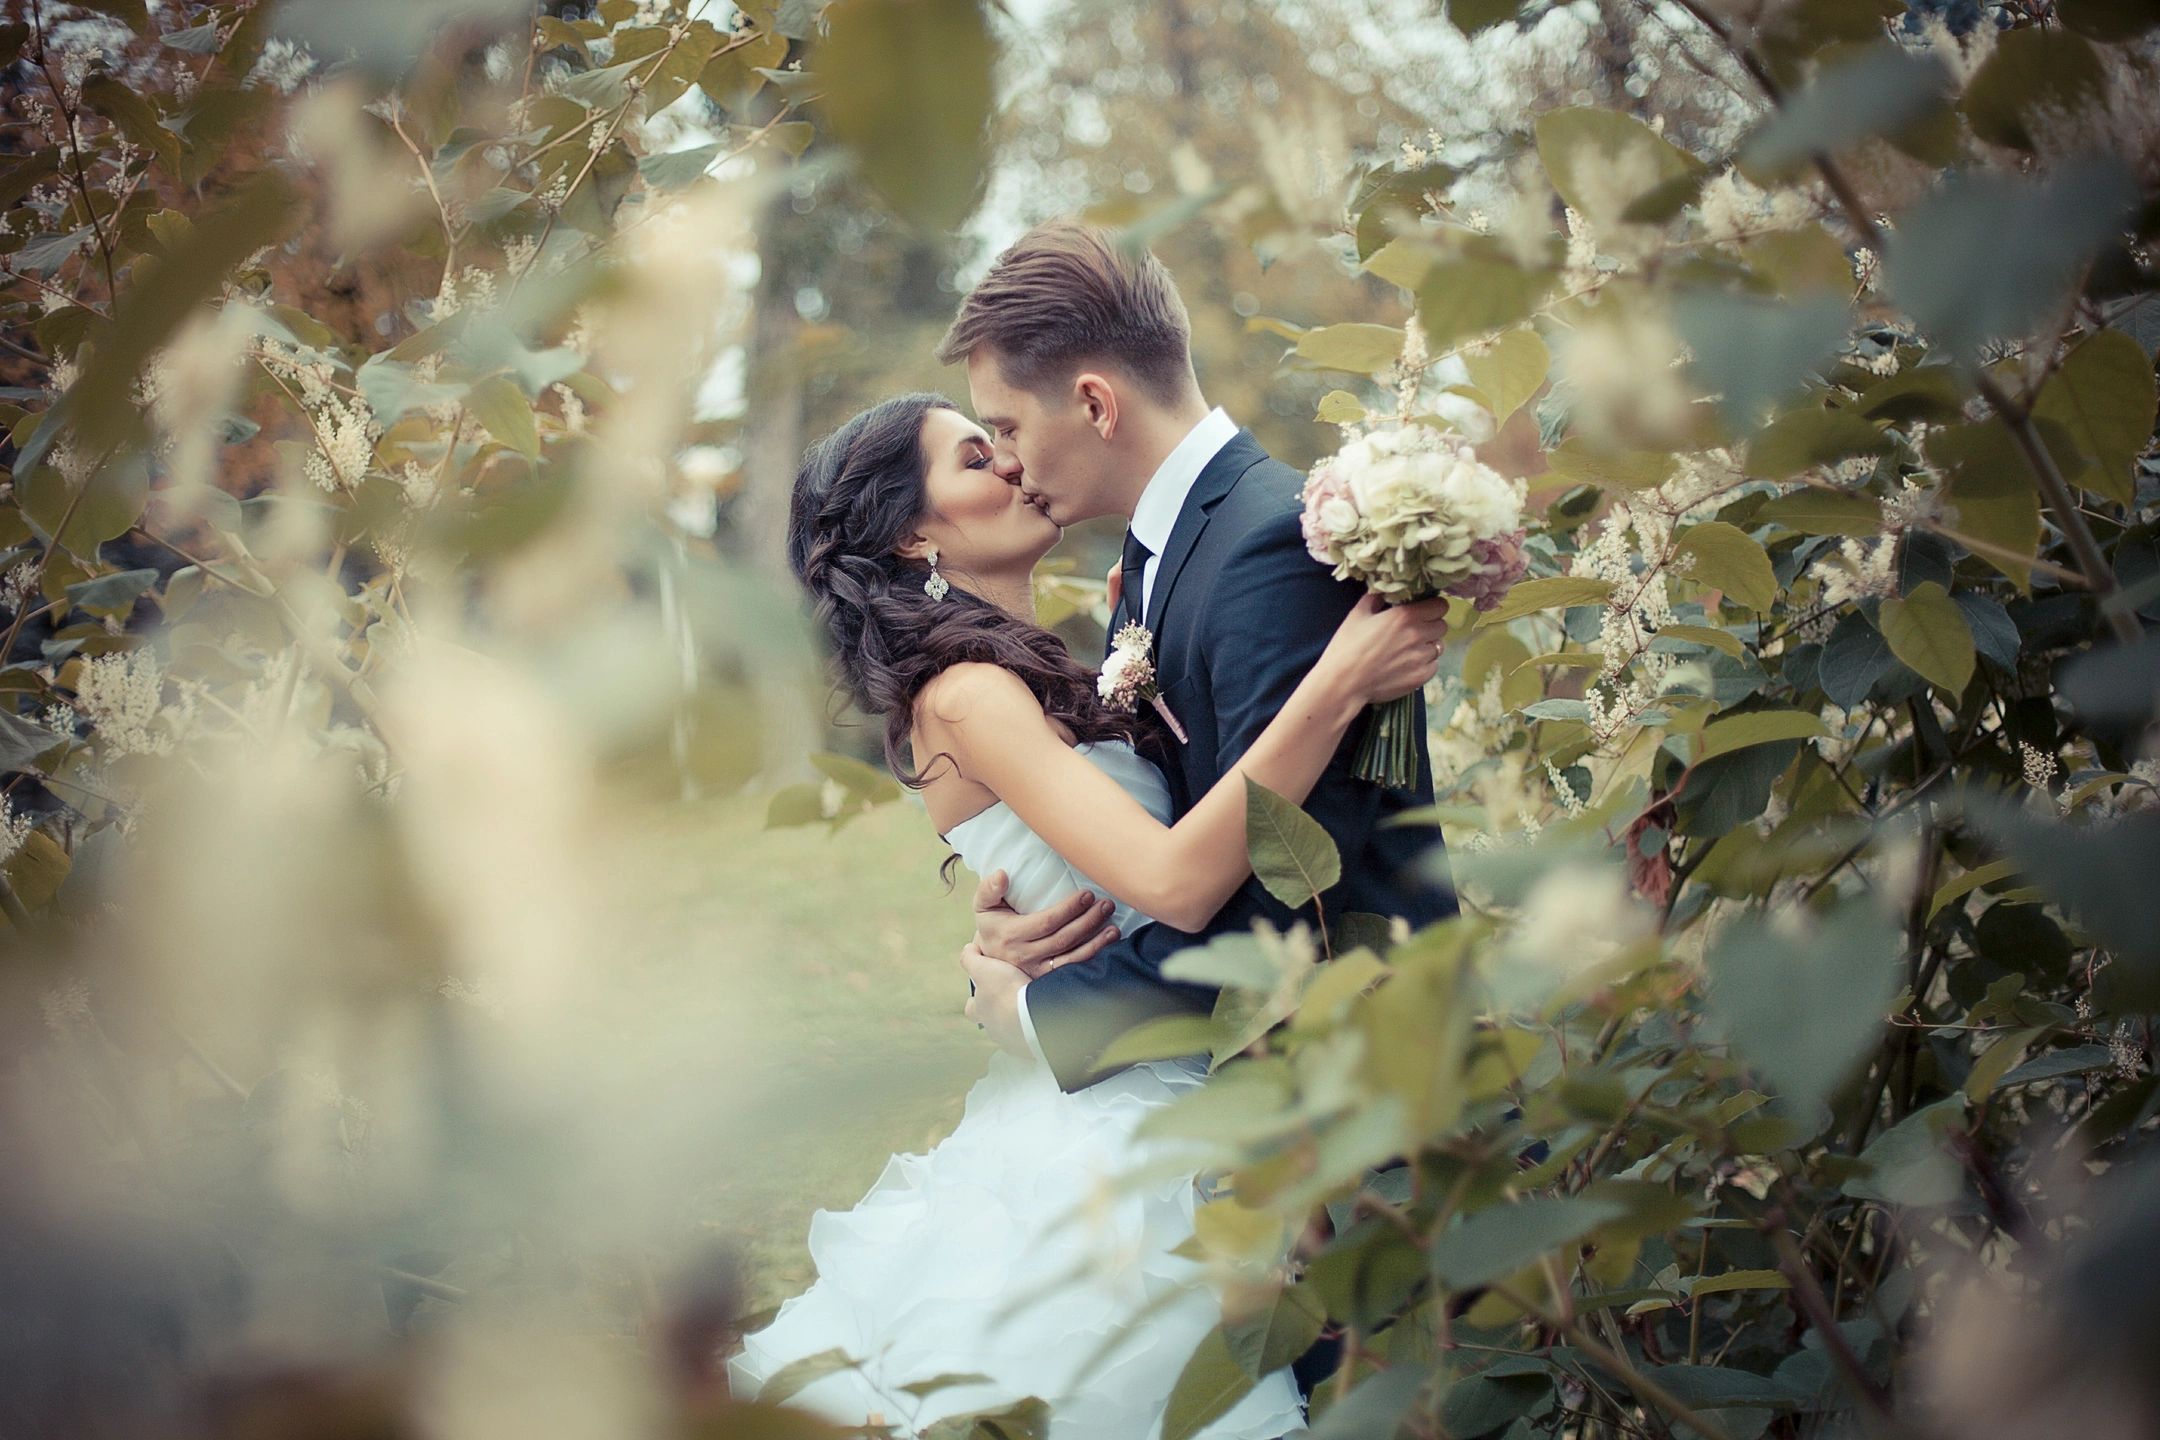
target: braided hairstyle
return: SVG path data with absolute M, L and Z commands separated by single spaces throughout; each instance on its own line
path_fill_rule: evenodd
M 918 392 L 886 399 L 853 417 L 807 450 L 795 481 L 790 508 L 788 550 L 791 567 L 813 599 L 816 618 L 832 642 L 839 684 L 864 714 L 885 717 L 884 752 L 891 771 L 910 788 L 922 788 L 922 774 L 901 760 L 912 729 L 913 702 L 932 678 L 957 662 L 990 662 L 1019 677 L 1053 717 L 1083 741 L 1134 738 L 1130 718 L 1105 707 L 1097 697 L 1094 678 L 1047 628 L 1016 617 L 956 584 L 942 601 L 932 601 L 922 588 L 930 568 L 896 551 L 930 507 L 926 484 L 928 460 L 920 438 L 931 410 L 958 408 L 942 395 Z

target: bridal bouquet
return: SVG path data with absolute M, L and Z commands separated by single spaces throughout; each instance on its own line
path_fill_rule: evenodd
M 1522 524 L 1524 482 L 1504 478 L 1477 459 L 1467 446 L 1426 425 L 1410 423 L 1369 430 L 1351 437 L 1339 451 L 1315 465 L 1304 488 L 1302 525 L 1308 551 L 1339 579 L 1355 579 L 1393 603 L 1441 596 L 1462 597 L 1482 611 L 1492 609 L 1527 569 Z M 1404 696 L 1376 707 L 1356 758 L 1356 775 L 1399 789 L 1412 786 L 1416 777 L 1415 696 Z

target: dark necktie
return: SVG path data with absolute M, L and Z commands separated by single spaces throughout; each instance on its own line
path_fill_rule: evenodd
M 1122 581 L 1122 593 L 1120 612 L 1127 620 L 1138 622 L 1144 619 L 1144 572 L 1146 563 L 1153 553 L 1129 528 L 1124 539 L 1121 563 Z M 1113 625 L 1114 632 L 1120 625 Z

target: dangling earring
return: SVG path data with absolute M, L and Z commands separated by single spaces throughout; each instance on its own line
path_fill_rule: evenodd
M 923 586 L 925 592 L 933 602 L 945 600 L 950 588 L 949 581 L 937 570 L 938 552 L 933 545 L 927 552 L 926 559 L 930 569 L 929 575 Z

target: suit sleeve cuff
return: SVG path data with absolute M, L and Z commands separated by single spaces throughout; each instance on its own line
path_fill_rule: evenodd
M 1049 1063 L 1039 1041 L 1029 1012 L 1028 1001 L 1028 987 L 1024 984 L 1016 993 L 1016 1006 L 1020 1028 L 1029 1050 L 1036 1060 L 1047 1069 Z

